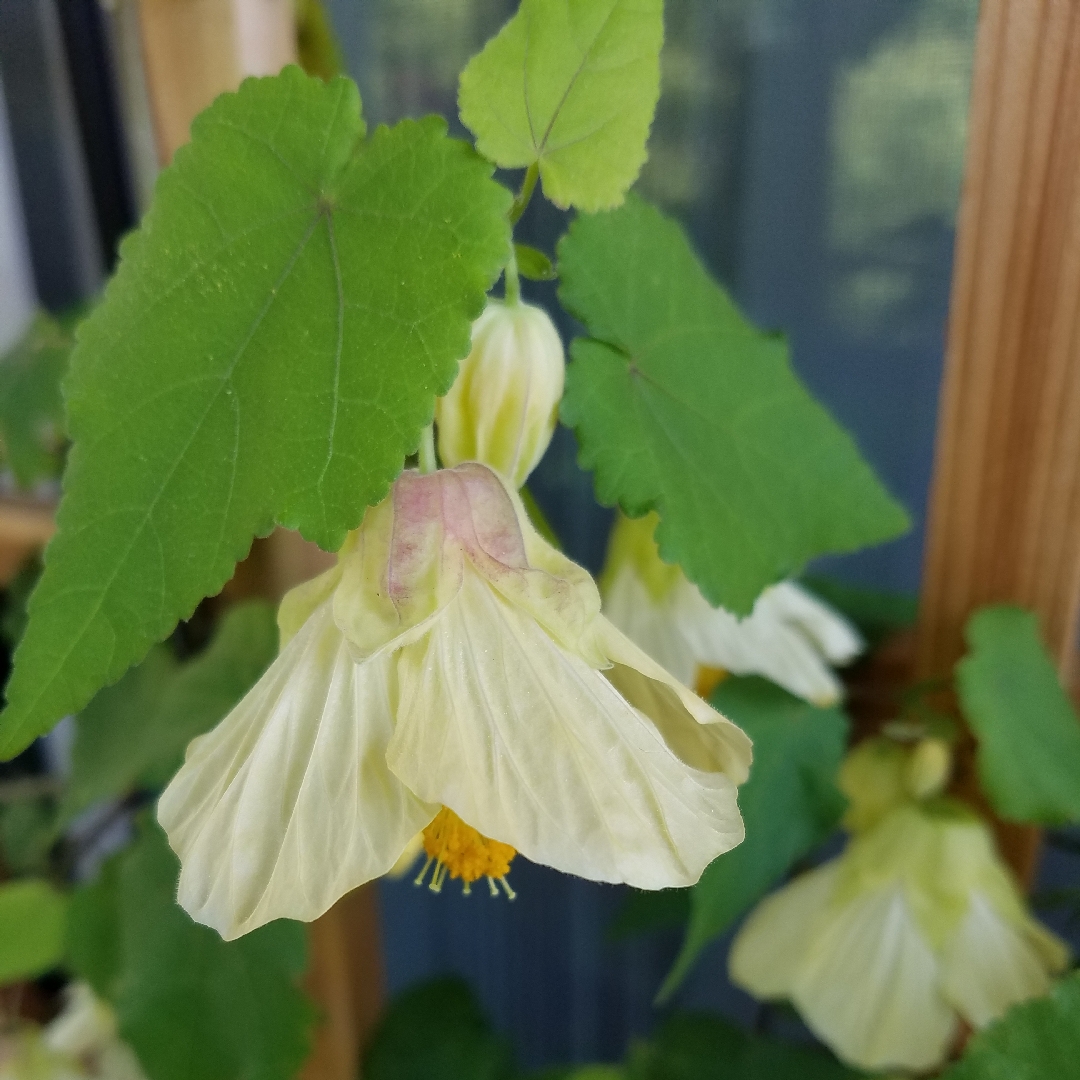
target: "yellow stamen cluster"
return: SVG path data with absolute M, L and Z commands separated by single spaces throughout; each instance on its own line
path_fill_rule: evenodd
M 429 886 L 433 892 L 440 892 L 447 876 L 462 880 L 465 894 L 470 895 L 472 883 L 482 877 L 487 877 L 492 897 L 500 895 L 496 884 L 502 887 L 509 899 L 514 899 L 516 895 L 505 880 L 516 852 L 513 846 L 487 838 L 461 820 L 453 811 L 445 807 L 423 831 L 423 845 L 428 858 L 414 884 L 422 884 L 432 863 L 436 865 Z

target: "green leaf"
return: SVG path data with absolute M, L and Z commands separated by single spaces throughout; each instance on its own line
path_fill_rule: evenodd
M 67 934 L 67 960 L 72 970 L 89 983 L 101 998 L 112 1001 L 116 999 L 123 970 L 121 914 L 118 899 L 127 853 L 106 860 L 95 880 L 77 889 L 70 898 Z
M 0 803 L 0 862 L 8 872 L 16 876 L 45 875 L 49 869 L 49 854 L 59 835 L 56 801 L 52 793 L 23 798 L 18 798 L 6 803 Z
M 460 79 L 459 105 L 462 122 L 476 135 L 478 149 L 504 169 L 538 165 L 545 195 L 558 206 L 597 210 L 619 205 L 646 158 L 646 142 L 659 92 L 659 56 L 663 38 L 662 0 L 523 0 L 518 12 L 465 68 Z
M 1080 1058 L 1080 972 L 1073 972 L 1058 985 L 1051 996 L 1027 1002 L 1014 1007 L 999 1021 L 973 1036 L 961 1061 L 941 1074 L 941 1080 L 1073 1080 L 1077 1074 L 1077 1063 Z
M 224 943 L 214 931 L 194 923 L 174 901 L 179 867 L 160 829 L 149 819 L 143 821 L 135 844 L 113 860 L 103 879 L 88 888 L 86 898 L 76 898 L 70 941 L 72 967 L 115 1006 L 121 1037 L 134 1049 L 152 1080 L 291 1080 L 307 1054 L 315 1009 L 296 984 L 306 965 L 306 931 L 302 925 L 280 920 L 232 942 Z
M 1054 825 L 1080 819 L 1080 721 L 1059 681 L 1055 666 L 1043 646 L 1036 616 L 1020 608 L 1004 605 L 980 609 L 970 618 L 965 632 L 970 654 L 956 665 L 957 688 L 965 717 L 978 739 L 977 764 L 982 787 L 999 815 L 1006 820 Z
M 619 211 L 579 218 L 559 244 L 560 300 L 587 326 L 590 337 L 574 340 L 561 417 L 578 432 L 582 465 L 594 470 L 597 495 L 606 506 L 618 503 L 633 517 L 655 508 L 662 517 L 655 536 L 665 561 L 678 563 L 713 603 L 746 615 L 764 586 L 797 573 L 808 559 L 824 553 L 846 551 L 894 537 L 908 527 L 907 515 L 882 487 L 848 435 L 813 398 L 790 369 L 785 341 L 752 328 L 698 261 L 679 225 L 633 196 Z
M 703 1080 L 715 1077 L 725 1080 L 854 1080 L 861 1075 L 838 1062 L 823 1050 L 800 1047 L 753 1035 L 716 1016 L 694 1013 L 673 1014 L 663 1025 L 650 1043 L 638 1046 L 632 1053 L 628 1073 L 630 1080 Z
M 801 858 L 828 836 L 844 810 L 844 800 L 833 782 L 844 753 L 849 721 L 840 708 L 817 708 L 759 677 L 730 677 L 720 684 L 710 700 L 713 706 L 744 729 L 754 742 L 754 760 L 748 782 L 739 791 L 739 801 L 746 828 L 746 840 L 708 866 L 691 895 L 691 915 L 682 949 L 658 996 L 662 1001 L 676 989 L 706 945 L 722 933 Z
M 234 606 L 223 618 L 206 650 L 182 664 L 167 646 L 155 646 L 144 660 L 113 686 L 100 691 L 78 718 L 69 786 L 61 806 L 62 820 L 69 821 L 95 802 L 105 798 L 121 796 L 138 787 L 154 790 L 163 787 L 179 767 L 187 742 L 218 724 L 257 680 L 277 654 L 278 634 L 273 606 L 258 600 Z
M 820 575 L 805 575 L 799 583 L 836 609 L 855 625 L 871 647 L 897 632 L 914 626 L 918 611 L 918 598 L 917 594 L 864 588 L 850 585 Z
M 521 276 L 530 280 L 543 281 L 555 280 L 558 275 L 550 258 L 543 252 L 531 246 L 516 243 L 514 247 L 518 270 Z
M 0 361 L 0 432 L 5 458 L 21 488 L 31 489 L 40 481 L 58 476 L 61 468 L 65 441 L 63 400 L 60 387 L 74 342 L 73 335 L 57 321 L 45 313 L 39 313 L 33 320 L 23 338 Z
M 59 963 L 64 953 L 67 899 L 47 882 L 39 879 L 24 879 L 0 886 L 0 985 L 41 974 Z
M 614 941 L 656 931 L 684 926 L 690 917 L 692 890 L 688 888 L 671 888 L 652 891 L 630 890 L 608 929 L 608 936 Z
M 394 999 L 368 1044 L 361 1072 L 365 1080 L 509 1080 L 514 1074 L 512 1053 L 505 1040 L 494 1033 L 466 983 L 455 977 L 444 977 L 410 988 Z
M 80 710 L 229 578 L 253 538 L 279 522 L 334 551 L 370 504 L 380 501 L 433 416 L 434 398 L 448 391 L 490 287 L 508 254 L 510 194 L 490 179 L 491 167 L 463 143 L 447 138 L 445 122 L 436 117 L 380 128 L 365 142 L 356 87 L 344 78 L 325 85 L 294 67 L 273 78 L 246 81 L 237 93 L 222 95 L 194 121 L 191 141 L 159 179 L 154 202 L 140 229 L 123 243 L 121 265 L 98 308 L 82 323 L 65 388 L 72 444 L 54 538 L 18 652 L 0 733 L 0 755 L 12 756 L 62 716 Z

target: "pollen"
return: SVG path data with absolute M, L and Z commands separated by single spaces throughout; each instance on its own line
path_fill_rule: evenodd
M 516 895 L 505 879 L 516 852 L 512 846 L 486 837 L 465 823 L 449 808 L 443 807 L 435 818 L 423 831 L 423 846 L 428 858 L 414 884 L 421 885 L 433 863 L 435 868 L 428 887 L 434 892 L 440 892 L 447 877 L 462 880 L 464 895 L 470 895 L 472 883 L 483 877 L 487 878 L 491 896 L 499 896 L 499 886 L 512 901 Z

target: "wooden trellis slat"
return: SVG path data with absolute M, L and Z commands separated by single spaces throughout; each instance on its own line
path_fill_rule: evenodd
M 947 675 L 964 650 L 963 627 L 972 610 L 989 603 L 1012 602 L 1034 609 L 1066 682 L 1072 675 L 1080 599 L 1080 5 L 1073 0 L 981 0 L 965 179 L 959 218 L 945 372 L 942 390 L 916 653 L 916 674 L 923 678 Z M 1035 830 L 1003 826 L 998 831 L 1003 850 L 1022 879 L 1030 880 L 1039 843 Z

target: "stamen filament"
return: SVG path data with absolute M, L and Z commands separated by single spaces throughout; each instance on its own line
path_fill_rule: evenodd
M 445 806 L 423 832 L 423 843 L 428 859 L 414 884 L 422 885 L 433 862 L 434 868 L 428 888 L 438 894 L 447 878 L 462 879 L 464 896 L 471 895 L 471 884 L 482 877 L 487 878 L 491 895 L 498 897 L 500 885 L 509 899 L 514 899 L 516 895 L 505 880 L 516 852 L 510 845 L 486 837 L 460 819 Z

